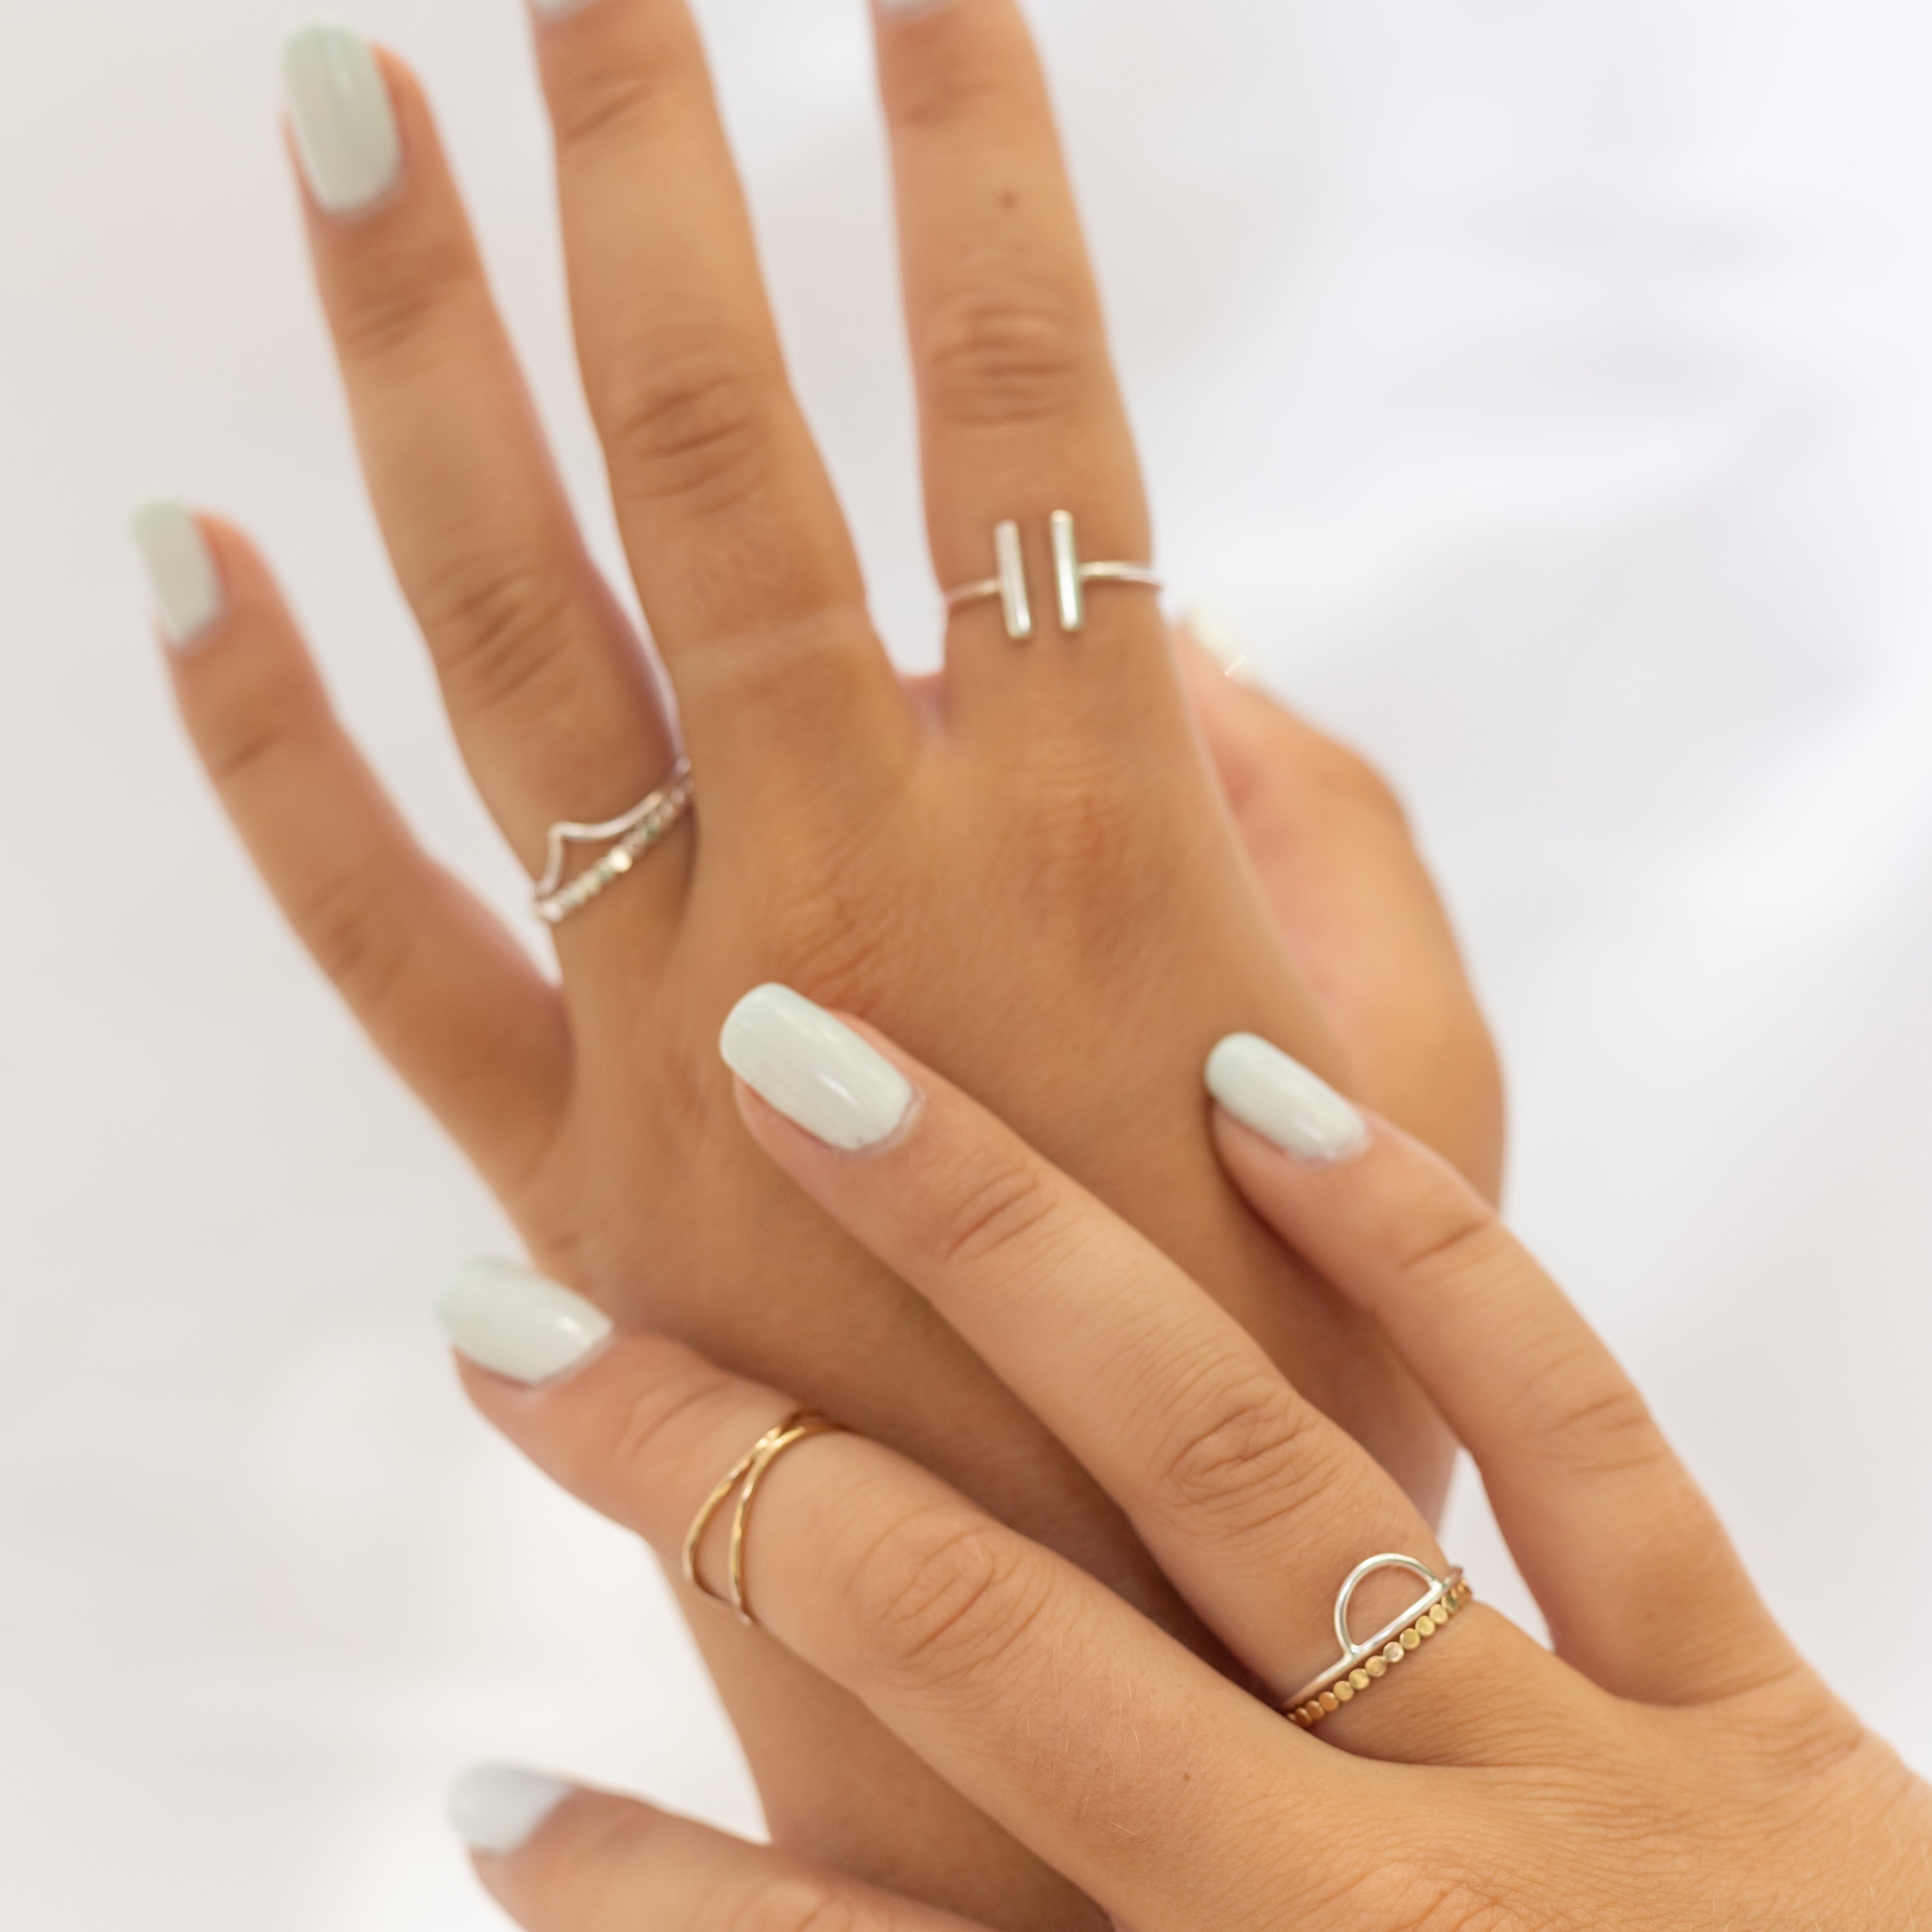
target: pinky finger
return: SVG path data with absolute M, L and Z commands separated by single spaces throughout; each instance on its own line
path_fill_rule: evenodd
M 483 1766 L 466 1774 L 451 1792 L 451 1817 L 469 1845 L 480 1878 L 496 1900 L 526 1932 L 585 1932 L 598 1927 L 649 1927 L 655 1932 L 715 1932 L 715 1928 L 754 1927 L 766 1932 L 984 1932 L 952 1914 L 896 1898 L 796 1857 L 752 1844 L 641 1804 L 507 1767 Z
M 268 569 L 248 540 L 230 525 L 158 503 L 138 514 L 134 532 L 154 583 L 177 700 L 189 734 L 226 814 L 296 935 L 342 996 L 370 1040 L 494 1185 L 512 1194 L 527 1177 L 561 1114 L 568 1076 L 567 1034 L 560 998 L 496 917 L 418 847 L 392 801 L 335 716 L 322 681 Z

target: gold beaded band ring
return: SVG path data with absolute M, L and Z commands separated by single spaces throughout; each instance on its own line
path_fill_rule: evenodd
M 757 1621 L 750 1607 L 746 1583 L 746 1547 L 752 1507 L 759 1490 L 774 1462 L 787 1450 L 813 1436 L 846 1432 L 844 1425 L 814 1411 L 796 1411 L 767 1430 L 715 1487 L 697 1513 L 686 1538 L 682 1550 L 682 1572 L 688 1582 L 703 1596 L 735 1610 L 746 1627 L 754 1626 Z M 704 1581 L 699 1570 L 700 1552 L 708 1530 L 735 1490 L 738 1498 L 730 1527 L 728 1555 L 729 1595 L 715 1591 Z
M 1310 1730 L 1342 1706 L 1366 1690 L 1442 1629 L 1474 1595 L 1460 1568 L 1441 1577 L 1417 1560 L 1399 1554 L 1385 1554 L 1369 1558 L 1350 1574 L 1337 1596 L 1334 1625 L 1342 1648 L 1342 1658 L 1300 1688 L 1282 1707 L 1299 1727 Z M 1413 1573 L 1428 1586 L 1424 1595 L 1374 1636 L 1358 1645 L 1349 1634 L 1348 1613 L 1354 1591 L 1369 1576 L 1388 1568 L 1403 1568 Z
M 548 828 L 547 869 L 532 890 L 532 907 L 538 920 L 554 927 L 596 898 L 632 869 L 640 856 L 668 834 L 690 812 L 695 791 L 688 762 L 681 758 L 663 784 L 621 817 L 598 824 L 558 823 Z M 571 844 L 615 841 L 598 860 L 566 886 L 562 882 Z

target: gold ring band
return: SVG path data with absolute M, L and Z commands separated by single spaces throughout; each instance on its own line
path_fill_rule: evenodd
M 682 1572 L 688 1582 L 703 1596 L 734 1610 L 746 1626 L 755 1627 L 757 1620 L 750 1607 L 746 1581 L 746 1550 L 752 1510 L 758 1492 L 772 1464 L 785 1450 L 814 1436 L 847 1432 L 845 1426 L 817 1412 L 796 1411 L 766 1431 L 711 1492 L 694 1518 L 682 1546 Z M 704 1581 L 699 1569 L 700 1553 L 706 1534 L 735 1491 L 738 1498 L 730 1527 L 728 1553 L 728 1595 L 713 1589 Z

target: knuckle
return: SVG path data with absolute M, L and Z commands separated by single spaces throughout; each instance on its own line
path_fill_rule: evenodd
M 550 112 L 554 137 L 560 148 L 578 156 L 604 149 L 626 151 L 657 136 L 664 127 L 667 105 L 689 84 L 696 74 L 684 48 L 659 38 L 646 51 L 628 48 L 621 63 L 592 54 L 569 63 L 568 69 L 550 92 Z
M 960 1172 L 937 1179 L 926 1234 L 932 1250 L 946 1267 L 971 1266 L 1010 1256 L 1035 1243 L 1054 1213 L 1056 1195 L 1040 1165 L 1018 1150 L 1002 1148 L 962 1162 Z
M 961 426 L 995 428 L 1055 422 L 1076 412 L 1088 388 L 1096 348 L 1090 323 L 1071 303 L 1044 288 L 988 285 L 963 292 L 938 306 L 924 331 L 919 363 L 929 410 L 941 422 Z
M 1403 1217 L 1402 1226 L 1393 1238 L 1390 1258 L 1397 1275 L 1421 1288 L 1441 1290 L 1491 1264 L 1510 1242 L 1493 1207 L 1470 1190 L 1438 1174 L 1424 1183 Z
M 443 332 L 475 298 L 479 286 L 475 263 L 464 249 L 446 244 L 425 245 L 414 238 L 407 248 L 393 244 L 380 248 L 359 262 L 354 286 L 332 306 L 332 326 L 339 353 L 346 365 L 364 368 L 409 364 L 416 357 L 440 351 Z
M 1653 1468 L 1670 1454 L 1646 1402 L 1634 1385 L 1612 1367 L 1567 1353 L 1530 1378 L 1521 1399 L 1522 1431 L 1544 1455 L 1558 1459 L 1574 1473 L 1605 1476 Z
M 878 1540 L 854 1574 L 853 1591 L 861 1628 L 866 1630 L 875 1654 L 887 1670 L 924 1684 L 968 1682 L 988 1667 L 1024 1636 L 1040 1613 L 1040 1595 L 1026 1582 L 1023 1544 L 990 1522 L 940 1505 L 902 1519 Z
M 1298 1400 L 1278 1376 L 1256 1370 L 1180 1405 L 1182 1419 L 1156 1459 L 1154 1474 L 1156 1491 L 1174 1512 L 1207 1519 L 1232 1534 L 1246 1534 L 1297 1513 L 1309 1498 L 1327 1488 L 1336 1474 L 1334 1456 L 1318 1438 L 1313 1411 Z
M 595 1486 L 602 1491 L 614 1478 L 620 1487 L 652 1492 L 661 1486 L 662 1468 L 680 1438 L 730 1402 L 734 1390 L 734 1379 L 724 1372 L 680 1352 L 677 1367 L 662 1376 L 642 1376 L 616 1410 L 608 1445 L 589 1444 L 589 1468 L 597 1478 Z
M 872 1932 L 883 1924 L 874 1914 L 861 1911 L 851 1898 L 815 1877 L 788 1874 L 766 1880 L 724 1923 L 730 1932 Z
M 500 556 L 465 557 L 419 586 L 414 602 L 452 710 L 472 716 L 514 703 L 562 656 L 575 606 L 574 587 L 563 570 L 534 561 Z
M 406 971 L 413 947 L 414 924 L 397 916 L 395 908 L 371 890 L 365 873 L 346 869 L 315 884 L 291 905 L 290 921 L 296 934 L 318 967 L 365 1023 L 374 1022 L 392 999 Z
M 627 492 L 648 502 L 677 502 L 701 514 L 727 511 L 753 494 L 765 473 L 772 428 L 770 387 L 748 356 L 729 343 L 713 339 L 650 346 L 628 358 L 603 384 L 599 415 L 610 465 Z

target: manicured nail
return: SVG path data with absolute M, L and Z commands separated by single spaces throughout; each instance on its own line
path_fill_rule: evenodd
M 848 1152 L 874 1147 L 892 1136 L 906 1120 L 916 1097 L 914 1087 L 894 1066 L 846 1025 L 803 997 L 784 986 L 768 983 L 746 995 L 732 1011 L 722 1031 L 721 1052 L 727 1065 L 772 1107 L 822 1142 Z
M 1296 1159 L 1313 1163 L 1336 1163 L 1351 1159 L 1366 1149 L 1369 1138 L 1366 1123 L 1348 1102 L 1304 1066 L 1265 1041 L 1250 1034 L 1234 1034 L 1219 1042 L 1206 1063 L 1206 1083 L 1212 1096 L 1231 1114 Z
M 1250 685 L 1256 681 L 1255 667 L 1239 628 L 1222 612 L 1206 602 L 1196 600 L 1186 608 L 1181 621 L 1198 645 L 1216 663 L 1231 681 Z
M 477 1365 L 508 1379 L 529 1385 L 548 1382 L 578 1366 L 610 1337 L 614 1324 L 599 1310 L 581 1296 L 518 1264 L 501 1259 L 478 1258 L 461 1264 L 445 1282 L 435 1300 L 436 1316 L 458 1350 Z
M 368 208 L 387 194 L 399 178 L 402 152 L 394 111 L 380 69 L 366 42 L 351 28 L 318 24 L 300 30 L 284 44 L 280 70 L 286 106 L 304 174 L 316 202 L 331 214 L 352 214 Z
M 219 618 L 224 607 L 224 593 L 214 562 L 194 517 L 184 505 L 170 500 L 153 500 L 140 506 L 130 520 L 130 534 L 145 565 L 161 625 L 170 644 L 178 650 L 190 644 Z
M 466 1772 L 452 1784 L 446 1799 L 447 1816 L 464 1841 L 472 1850 L 495 1856 L 513 1852 L 526 1842 L 560 1803 L 578 1788 L 566 1781 L 523 1768 L 504 1766 L 478 1766 Z

